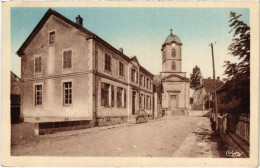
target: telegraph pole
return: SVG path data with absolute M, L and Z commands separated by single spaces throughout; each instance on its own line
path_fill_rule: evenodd
M 210 44 L 211 48 L 212 56 L 213 72 L 213 77 L 214 91 L 214 97 L 215 101 L 214 102 L 215 106 L 214 110 L 215 114 L 216 130 L 217 130 L 218 126 L 218 121 L 217 117 L 218 111 L 217 96 L 216 91 L 216 86 L 215 73 L 215 69 L 214 56 L 214 52 L 213 43 Z

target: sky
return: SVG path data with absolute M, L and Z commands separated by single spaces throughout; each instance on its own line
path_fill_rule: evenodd
M 182 40 L 182 71 L 187 73 L 186 77 L 189 78 L 193 68 L 197 65 L 201 70 L 202 76 L 206 78 L 213 76 L 211 50 L 209 44 L 213 41 L 215 59 L 216 75 L 222 79 L 224 72 L 224 61 L 228 60 L 232 62 L 237 61 L 234 57 L 228 54 L 228 46 L 232 43 L 233 33 L 228 33 L 231 29 L 229 26 L 230 12 L 232 11 L 242 15 L 241 19 L 250 26 L 249 19 L 250 21 L 249 8 L 176 8 L 172 7 L 166 8 L 129 8 L 87 7 L 89 8 L 82 7 L 80 8 L 52 8 L 69 19 L 75 22 L 75 18 L 80 14 L 83 19 L 83 26 L 97 35 L 117 49 L 121 47 L 124 49 L 124 53 L 129 57 L 133 56 L 137 57 L 141 65 L 154 74 L 159 74 L 162 69 L 162 58 L 161 47 L 167 37 L 170 33 L 170 29 L 173 28 L 173 34 L 177 35 Z M 11 8 L 11 70 L 20 77 L 21 65 L 20 57 L 16 56 L 16 52 L 49 8 Z

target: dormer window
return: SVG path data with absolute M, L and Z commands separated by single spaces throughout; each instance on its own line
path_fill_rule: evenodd
M 52 45 L 55 43 L 55 31 L 53 31 L 49 33 L 49 44 Z

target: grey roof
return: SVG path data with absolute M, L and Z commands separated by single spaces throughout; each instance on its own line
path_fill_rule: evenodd
M 181 43 L 181 42 L 180 38 L 176 35 L 174 35 L 171 33 L 166 39 L 164 43 L 168 43 L 175 42 Z

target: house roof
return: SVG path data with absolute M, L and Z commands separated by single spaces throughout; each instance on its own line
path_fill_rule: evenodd
M 214 90 L 214 80 L 212 79 L 202 79 L 202 85 L 201 85 L 194 89 L 197 90 L 204 87 L 206 92 L 209 93 L 213 92 Z M 224 84 L 225 83 L 221 81 L 216 79 L 215 82 L 216 80 L 216 87 L 217 89 L 223 86 Z
M 43 17 L 36 26 L 31 33 L 24 42 L 21 46 L 16 53 L 20 56 L 24 55 L 24 50 L 28 47 L 31 42 L 35 37 L 40 30 L 50 17 L 51 16 L 53 15 L 59 18 L 69 24 L 73 26 L 77 29 L 87 34 L 88 36 L 87 35 L 86 39 L 93 39 L 101 43 L 106 46 L 113 51 L 118 54 L 122 57 L 128 61 L 132 61 L 132 60 L 136 59 L 139 65 L 140 65 L 136 57 L 137 56 L 130 58 L 117 49 L 112 46 L 108 43 L 92 32 L 88 30 L 82 26 L 74 22 L 60 14 L 54 10 L 50 8 L 48 10 Z M 140 66 L 142 70 L 146 72 L 150 75 L 153 76 L 153 74 L 144 68 L 145 67 Z

